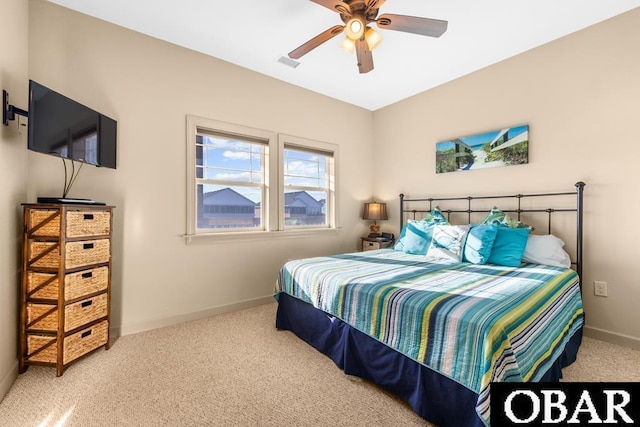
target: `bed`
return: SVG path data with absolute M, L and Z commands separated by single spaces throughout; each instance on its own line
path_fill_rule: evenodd
M 490 426 L 490 386 L 493 381 L 560 381 L 562 367 L 574 362 L 581 341 L 584 318 L 581 296 L 583 183 L 578 182 L 575 191 L 474 197 L 410 198 L 400 195 L 400 242 L 409 242 L 403 236 L 406 229 L 426 221 L 419 216 L 446 215 L 446 223 L 431 225 L 432 234 L 427 254 L 434 254 L 443 247 L 438 242 L 443 231 L 466 230 L 462 244 L 470 243 L 474 227 L 450 225 L 453 217 L 471 224 L 478 215 L 490 219 L 496 208 L 486 205 L 501 202 L 516 202 L 515 207 L 499 212 L 514 221 L 514 227 L 477 226 L 478 230 L 497 229 L 496 233 L 524 235 L 528 245 L 532 227 L 520 220 L 537 216 L 535 232 L 553 237 L 553 224 L 560 223 L 565 230 L 567 213 L 575 222 L 572 259 L 561 265 L 533 262 L 525 256 L 523 261 L 502 263 L 493 254 L 482 262 L 471 262 L 465 257 L 433 256 L 395 248 L 287 261 L 279 272 L 275 293 L 278 304 L 276 328 L 291 331 L 334 361 L 345 373 L 367 379 L 405 400 L 417 414 L 437 425 L 456 426 Z M 544 208 L 531 201 L 545 202 Z M 499 239 L 494 236 L 496 254 Z M 453 206 L 442 210 L 444 202 Z M 415 204 L 426 205 L 416 209 Z

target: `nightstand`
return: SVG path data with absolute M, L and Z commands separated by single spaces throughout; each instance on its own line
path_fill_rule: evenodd
M 362 245 L 361 250 L 364 251 L 374 250 L 391 247 L 394 243 L 394 239 L 385 238 L 381 237 L 361 237 L 361 241 Z

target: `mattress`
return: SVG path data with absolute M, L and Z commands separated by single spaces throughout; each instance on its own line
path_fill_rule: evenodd
M 427 260 L 424 256 L 407 254 L 389 249 L 288 261 L 280 271 L 276 287 L 276 296 L 285 293 L 337 318 L 366 335 L 423 366 L 471 391 L 476 398 L 475 409 L 485 425 L 490 421 L 490 385 L 492 381 L 541 381 L 561 356 L 568 342 L 582 327 L 584 318 L 578 276 L 573 270 L 536 264 L 524 264 L 518 268 Z

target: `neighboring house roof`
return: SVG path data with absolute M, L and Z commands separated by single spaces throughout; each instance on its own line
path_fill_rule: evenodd
M 256 203 L 230 188 L 223 188 L 223 189 L 205 193 L 203 197 L 203 204 L 208 205 L 240 206 L 256 206 Z
M 299 191 L 295 192 L 291 192 L 285 193 L 285 206 L 302 207 L 311 207 L 322 208 L 323 204 L 315 199 L 305 191 Z
M 230 188 L 226 188 L 212 192 L 204 193 L 204 204 L 209 205 L 213 204 L 231 206 L 244 206 L 248 205 L 260 207 L 260 202 L 255 203 Z M 290 207 L 309 207 L 322 208 L 326 203 L 326 199 L 317 200 L 310 195 L 305 191 L 291 192 L 285 194 L 285 206 Z

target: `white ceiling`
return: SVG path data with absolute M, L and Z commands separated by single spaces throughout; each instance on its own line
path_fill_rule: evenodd
M 197 51 L 322 94 L 371 110 L 375 110 L 619 14 L 640 6 L 640 0 L 489 0 L 388 0 L 380 9 L 380 14 L 389 13 L 441 19 L 449 21 L 448 30 L 439 38 L 435 38 L 375 28 L 385 39 L 373 52 L 374 70 L 366 74 L 359 74 L 355 54 L 349 54 L 338 47 L 344 35 L 339 35 L 302 57 L 298 68 L 291 68 L 278 62 L 279 58 L 331 26 L 343 24 L 338 14 L 307 0 L 50 0 L 54 3 L 148 35 Z

